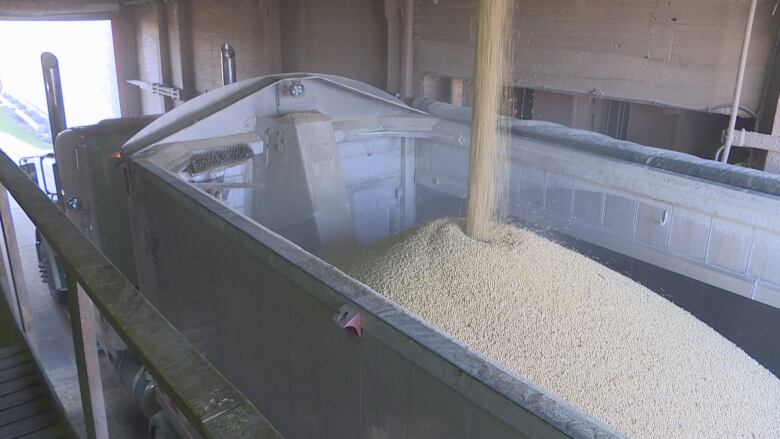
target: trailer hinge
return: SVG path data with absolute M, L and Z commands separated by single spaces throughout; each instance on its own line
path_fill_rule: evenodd
M 150 91 L 155 94 L 168 97 L 175 101 L 186 101 L 198 95 L 198 91 L 194 89 L 183 89 L 173 86 L 169 86 L 158 83 L 150 83 L 138 80 L 127 80 L 127 83 L 137 86 L 143 90 Z

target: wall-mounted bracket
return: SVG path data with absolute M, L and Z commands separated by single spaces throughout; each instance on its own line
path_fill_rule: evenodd
M 780 152 L 780 136 L 772 135 L 743 130 L 735 131 L 733 146 L 753 148 L 773 152 Z M 727 130 L 723 130 L 722 136 L 724 140 L 727 134 Z
M 137 86 L 142 90 L 150 91 L 155 94 L 168 97 L 175 101 L 186 101 L 198 95 L 198 91 L 194 89 L 181 89 L 174 86 L 169 86 L 158 83 L 150 83 L 138 80 L 127 80 L 127 83 Z

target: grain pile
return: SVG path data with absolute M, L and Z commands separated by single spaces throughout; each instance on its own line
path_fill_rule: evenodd
M 639 284 L 587 258 L 527 231 L 511 226 L 497 226 L 488 242 L 475 241 L 463 233 L 461 220 L 439 220 L 359 252 L 336 265 L 405 308 L 506 367 L 632 437 L 649 438 L 705 437 L 710 438 L 780 438 L 780 381 L 750 357 L 699 320 Z

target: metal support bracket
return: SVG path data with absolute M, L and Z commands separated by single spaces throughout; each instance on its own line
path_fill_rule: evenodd
M 780 152 L 780 136 L 771 135 L 749 131 L 744 129 L 734 132 L 733 146 L 753 148 L 773 152 Z M 725 141 L 727 134 L 727 130 L 723 130 L 722 139 Z
M 142 90 L 150 91 L 154 94 L 168 97 L 175 101 L 186 101 L 198 95 L 198 91 L 194 89 L 183 89 L 173 86 L 169 86 L 159 83 L 150 83 L 138 80 L 127 80 L 127 83 L 137 86 Z

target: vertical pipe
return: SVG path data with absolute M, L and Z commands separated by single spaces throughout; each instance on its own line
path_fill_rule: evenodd
M 734 139 L 734 134 L 739 108 L 748 52 L 755 14 L 757 4 L 757 0 L 751 0 L 750 8 L 747 21 L 746 28 L 741 51 L 739 64 L 734 93 L 733 103 L 731 108 L 731 112 L 726 141 L 723 147 L 723 153 L 721 157 L 721 162 L 728 163 L 729 158 Z
M 222 77 L 223 86 L 226 85 L 231 84 L 237 81 L 235 51 L 228 43 L 224 43 L 221 47 L 221 55 Z
M 57 57 L 48 51 L 41 54 L 41 61 L 50 127 L 53 146 L 55 144 L 56 136 L 61 132 L 67 129 L 67 125 L 63 100 L 61 80 Z
M 403 42 L 402 47 L 401 84 L 401 93 L 404 98 L 411 98 L 414 96 L 413 85 L 413 43 L 414 21 L 414 0 L 404 0 L 404 6 L 402 11 L 403 17 Z

